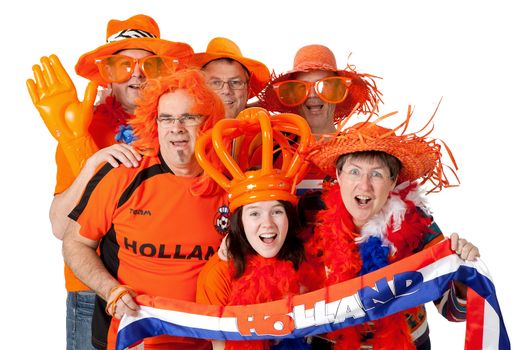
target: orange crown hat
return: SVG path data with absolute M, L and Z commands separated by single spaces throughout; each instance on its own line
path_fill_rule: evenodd
M 431 130 L 423 135 L 419 135 L 430 123 L 433 117 L 429 121 L 420 131 L 412 133 L 405 133 L 411 116 L 410 107 L 405 122 L 393 129 L 386 128 L 376 124 L 394 113 L 379 118 L 374 122 L 369 121 L 358 123 L 342 131 L 337 135 L 320 140 L 308 150 L 308 159 L 326 173 L 335 176 L 337 159 L 343 155 L 363 151 L 382 151 L 397 158 L 402 165 L 397 182 L 414 181 L 421 178 L 421 184 L 430 181 L 434 186 L 427 192 L 436 192 L 445 187 L 450 187 L 459 185 L 459 180 L 455 172 L 458 168 L 450 149 L 443 141 L 435 139 L 429 137 Z M 443 144 L 453 164 L 454 169 L 442 164 L 441 143 Z M 452 184 L 446 176 L 445 168 L 450 169 L 456 180 L 457 184 Z M 395 132 L 402 128 L 402 132 L 398 136 Z
M 179 59 L 182 63 L 187 62 L 193 53 L 191 46 L 185 43 L 168 41 L 160 38 L 160 30 L 154 19 L 146 15 L 139 14 L 122 21 L 118 20 L 110 20 L 107 25 L 106 44 L 82 55 L 79 59 L 75 67 L 77 74 L 88 79 L 96 81 L 102 84 L 104 81 L 100 76 L 95 61 L 99 57 L 110 55 L 122 50 L 129 49 L 141 49 L 150 51 L 157 55 L 172 57 Z
M 243 56 L 240 49 L 237 44 L 226 38 L 218 37 L 211 40 L 208 45 L 205 53 L 196 53 L 192 59 L 192 63 L 199 68 L 201 68 L 210 62 L 217 59 L 224 58 L 230 58 L 240 63 L 250 72 L 249 97 L 250 98 L 260 93 L 261 91 L 270 79 L 270 74 L 268 68 L 263 63 Z
M 230 203 L 230 208 L 232 212 L 241 206 L 255 202 L 270 200 L 286 200 L 296 205 L 295 186 L 303 177 L 307 169 L 308 164 L 304 158 L 305 151 L 311 145 L 312 139 L 310 129 L 307 123 L 302 117 L 292 114 L 279 114 L 270 117 L 269 113 L 261 108 L 254 107 L 246 109 L 239 114 L 236 119 L 224 119 L 216 123 L 212 130 L 208 131 L 198 138 L 195 148 L 196 159 L 206 173 L 228 192 Z M 262 163 L 260 169 L 254 170 L 249 170 L 249 154 L 250 144 L 260 133 L 262 140 Z M 208 161 L 206 151 L 212 147 L 214 151 L 231 176 L 227 177 Z M 273 159 L 273 152 L 275 143 L 279 144 L 283 157 L 281 168 L 274 168 Z M 291 146 L 288 139 L 283 133 L 299 135 L 298 145 Z M 235 160 L 231 153 L 232 145 L 235 141 L 239 153 Z
M 352 80 L 348 95 L 344 101 L 336 105 L 334 116 L 334 124 L 338 123 L 345 117 L 350 114 L 355 110 L 359 113 L 369 113 L 375 111 L 378 103 L 381 101 L 379 92 L 374 81 L 375 76 L 356 72 L 353 66 L 348 66 L 344 69 L 338 69 L 335 57 L 332 51 L 324 45 L 309 45 L 303 47 L 297 51 L 294 60 L 293 69 L 278 76 L 273 74 L 272 79 L 258 97 L 261 102 L 261 106 L 271 111 L 286 113 L 297 113 L 297 107 L 288 107 L 281 104 L 273 88 L 276 83 L 292 79 L 293 73 L 321 70 L 333 72 L 337 75 L 347 77 Z

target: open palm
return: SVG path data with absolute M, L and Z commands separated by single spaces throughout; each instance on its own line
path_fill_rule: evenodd
M 56 55 L 52 55 L 49 57 L 41 57 L 41 68 L 38 64 L 33 66 L 34 79 L 28 79 L 26 84 L 33 103 L 38 110 L 46 126 L 54 138 L 58 141 L 66 142 L 72 139 L 86 135 L 93 116 L 93 106 L 96 96 L 98 83 L 94 82 L 90 82 L 86 89 L 83 102 L 78 100 L 75 86 Z

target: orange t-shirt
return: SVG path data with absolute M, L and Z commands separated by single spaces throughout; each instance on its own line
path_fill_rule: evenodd
M 79 203 L 69 216 L 80 224 L 80 235 L 93 240 L 100 240 L 100 256 L 107 269 L 121 284 L 128 285 L 138 293 L 190 301 L 195 301 L 197 278 L 200 271 L 219 246 L 223 236 L 214 229 L 215 218 L 219 208 L 227 203 L 224 193 L 207 198 L 191 195 L 190 190 L 194 178 L 175 176 L 161 157 L 144 157 L 138 168 L 113 167 L 107 164 L 93 177 Z M 193 339 L 184 339 L 184 345 L 180 345 L 180 338 L 166 337 L 145 339 L 146 348 L 161 349 L 165 348 L 178 349 L 188 348 L 190 341 L 192 349 L 209 348 L 209 342 Z M 114 348 L 118 320 L 112 319 L 109 329 L 98 322 L 93 323 L 93 336 L 103 344 L 107 340 L 108 348 Z M 94 320 L 105 317 L 102 307 L 95 307 Z M 103 303 L 102 299 L 97 298 L 97 303 Z
M 99 149 L 107 147 L 115 143 L 115 135 L 116 131 L 114 126 L 112 126 L 109 120 L 109 116 L 103 114 L 100 109 L 95 109 L 92 122 L 89 128 L 89 132 Z M 78 174 L 74 174 L 70 165 L 60 145 L 58 145 L 56 151 L 55 158 L 57 166 L 55 193 L 56 194 L 63 192 L 72 184 Z M 67 291 L 71 292 L 89 290 L 90 288 L 83 284 L 73 273 L 65 263 L 64 266 L 65 284 Z
M 231 294 L 232 282 L 232 277 L 228 262 L 220 260 L 220 259 L 216 253 L 205 265 L 200 273 L 197 281 L 196 302 L 201 304 L 212 305 L 227 305 Z

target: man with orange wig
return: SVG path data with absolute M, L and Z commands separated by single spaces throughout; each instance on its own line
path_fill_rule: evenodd
M 113 167 L 108 163 L 101 167 L 91 180 L 79 203 L 69 216 L 73 220 L 66 231 L 63 242 L 63 251 L 66 262 L 77 276 L 98 294 L 93 319 L 93 345 L 100 349 L 113 349 L 119 321 L 124 314 L 132 315 L 139 309 L 133 298 L 140 293 L 191 301 L 195 300 L 197 276 L 203 265 L 214 253 L 222 238 L 220 228 L 212 229 L 220 208 L 226 204 L 226 197 L 213 181 L 205 176 L 194 155 L 195 140 L 199 135 L 225 116 L 222 101 L 206 84 L 201 72 L 190 70 L 182 70 L 169 77 L 150 80 L 143 89 L 134 118 L 130 120 L 138 140 L 133 144 L 144 155 L 139 167 Z M 208 349 L 210 344 L 202 340 L 161 336 L 144 340 L 144 349 Z

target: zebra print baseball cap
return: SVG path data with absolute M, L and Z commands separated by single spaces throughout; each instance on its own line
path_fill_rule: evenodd
M 193 54 L 193 50 L 190 45 L 180 42 L 176 42 L 160 39 L 160 29 L 154 19 L 146 15 L 139 14 L 122 21 L 113 19 L 108 22 L 106 38 L 106 44 L 82 55 L 79 59 L 75 67 L 77 74 L 90 80 L 96 81 L 103 85 L 104 81 L 100 76 L 95 61 L 99 57 L 110 55 L 122 50 L 131 49 L 140 49 L 152 52 L 157 55 L 177 58 L 183 64 L 189 61 Z

